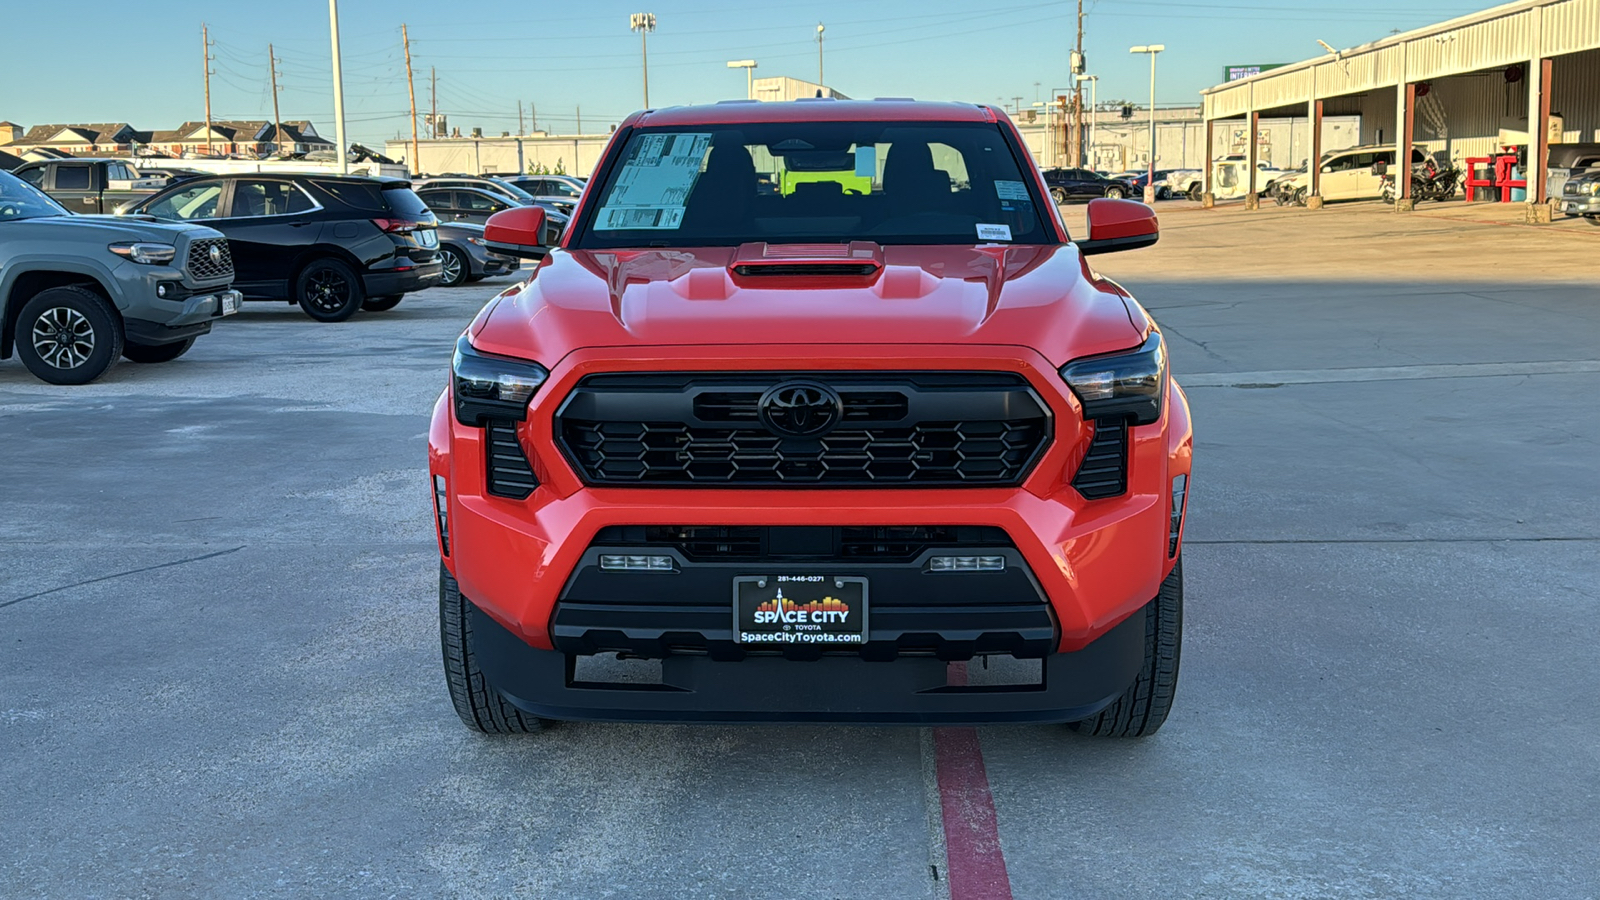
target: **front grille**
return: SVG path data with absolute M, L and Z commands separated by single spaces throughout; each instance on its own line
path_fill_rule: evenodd
M 1095 429 L 1093 438 L 1084 459 L 1071 483 L 1086 499 L 1101 499 L 1120 495 L 1126 491 L 1127 471 L 1127 425 L 1124 421 L 1110 422 L 1096 420 L 1092 423 Z
M 1009 373 L 752 373 L 735 375 L 707 374 L 591 376 L 579 384 L 557 415 L 561 447 L 581 476 L 590 484 L 649 486 L 692 484 L 711 486 L 990 486 L 1019 484 L 1049 444 L 1051 419 L 1047 408 L 1021 376 Z M 787 437 L 763 425 L 759 405 L 769 389 L 797 379 L 825 385 L 839 394 L 841 413 L 836 426 L 817 437 Z
M 228 241 L 224 238 L 194 240 L 190 242 L 187 259 L 187 269 L 191 276 L 199 280 L 209 280 L 219 278 L 232 278 L 234 274 L 234 266 Z M 218 258 L 214 261 L 210 252 L 214 246 L 220 250 Z
M 993 549 L 1015 548 L 1003 529 L 986 526 L 609 526 L 598 532 L 591 545 L 598 547 L 620 547 L 637 553 L 655 549 L 674 549 L 691 562 L 760 561 L 783 562 L 811 559 L 838 559 L 879 562 L 912 562 L 929 549 L 947 546 Z
M 489 420 L 485 423 L 486 465 L 487 490 L 491 495 L 519 500 L 526 499 L 539 484 L 519 442 L 513 422 Z

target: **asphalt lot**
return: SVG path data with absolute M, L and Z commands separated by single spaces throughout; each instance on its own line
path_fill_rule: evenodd
M 504 281 L 410 297 L 394 311 L 321 326 L 287 305 L 251 305 L 175 364 L 116 367 L 101 384 L 67 389 L 37 383 L 12 359 L 0 371 L 0 897 L 941 897 L 924 735 L 915 729 L 565 725 L 530 738 L 493 739 L 466 732 L 449 706 L 438 662 L 434 549 L 424 468 L 426 417 L 445 375 L 453 337 Z M 1600 523 L 1595 448 L 1600 441 L 1600 292 L 1594 279 L 1600 228 L 1497 225 L 1505 211 L 1444 204 L 1402 217 L 1371 206 L 1249 212 L 1162 204 L 1164 239 L 1156 248 L 1094 260 L 1135 292 L 1163 325 L 1194 411 L 1198 441 L 1186 556 L 1187 627 L 1178 703 L 1163 732 L 1144 742 L 1104 742 L 1035 726 L 979 730 L 1014 897 L 1600 897 L 1600 673 Z

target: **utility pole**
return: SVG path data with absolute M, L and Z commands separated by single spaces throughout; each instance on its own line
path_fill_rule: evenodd
M 274 113 L 274 120 L 273 142 L 274 154 L 280 157 L 283 156 L 281 146 L 281 121 L 278 96 L 279 90 L 277 83 L 277 64 L 273 44 L 269 42 L 269 67 Z
M 431 98 L 430 102 L 431 108 L 430 119 L 430 123 L 432 131 L 432 138 L 436 140 L 439 138 L 439 131 L 437 107 L 437 97 L 436 88 L 437 84 L 436 71 L 436 67 L 430 66 L 430 79 L 431 83 L 430 94 Z
M 530 100 L 529 108 L 530 133 L 538 133 L 536 105 Z
M 407 25 L 402 23 L 402 34 L 406 68 L 411 121 L 412 139 L 412 148 L 409 169 L 415 174 L 421 174 L 418 128 L 412 64 L 409 48 L 409 42 Z
M 825 86 L 823 60 L 823 47 L 825 27 L 823 23 L 819 22 L 816 29 L 816 39 L 818 47 L 818 84 Z
M 583 132 L 581 122 L 581 105 L 576 107 L 576 134 L 580 136 Z
M 337 154 L 341 173 L 348 173 L 348 162 L 342 82 L 342 57 L 339 34 L 337 0 L 329 0 L 332 55 L 332 71 L 335 105 Z
M 519 122 L 518 129 L 518 135 L 519 137 L 525 134 L 525 122 L 523 112 L 523 103 L 519 98 L 518 103 L 518 118 Z
M 212 125 L 210 95 L 210 77 L 213 73 L 211 69 L 212 57 L 207 25 L 203 22 L 202 26 L 203 46 L 204 78 L 206 133 L 206 156 L 211 156 L 213 151 L 212 144 Z
M 1073 149 L 1072 156 L 1076 167 L 1084 167 L 1085 157 L 1082 138 L 1083 127 L 1083 102 L 1081 82 L 1075 81 L 1073 107 L 1071 145 Z M 1072 57 L 1072 72 L 1074 76 L 1084 73 L 1085 69 L 1083 54 L 1083 29 L 1084 17 L 1082 0 L 1078 0 L 1077 7 L 1076 49 Z

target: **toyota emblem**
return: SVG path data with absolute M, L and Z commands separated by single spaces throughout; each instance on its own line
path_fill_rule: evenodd
M 215 265 L 220 265 L 222 261 L 222 252 L 220 247 L 214 244 L 209 249 L 209 260 Z
M 759 400 L 759 414 L 761 422 L 773 434 L 785 437 L 812 437 L 819 436 L 834 427 L 842 416 L 842 400 L 836 392 L 827 386 L 812 382 L 792 381 L 780 384 L 768 390 Z

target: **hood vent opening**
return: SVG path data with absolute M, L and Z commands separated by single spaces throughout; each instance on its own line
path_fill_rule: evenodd
M 879 266 L 873 262 L 795 262 L 777 263 L 742 263 L 734 265 L 733 270 L 736 275 L 751 277 L 870 277 L 878 271 Z

